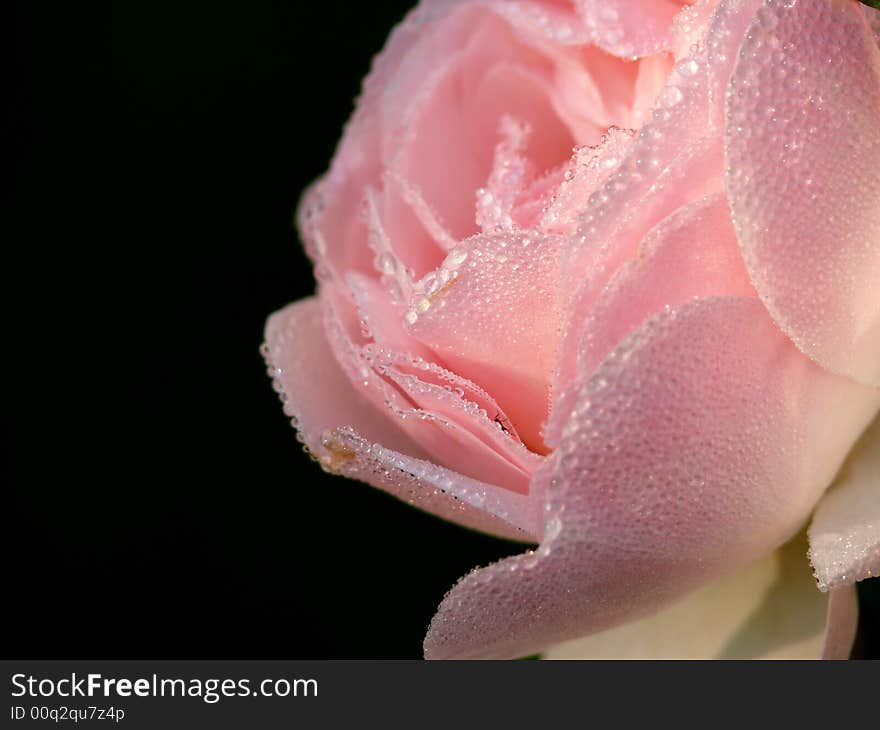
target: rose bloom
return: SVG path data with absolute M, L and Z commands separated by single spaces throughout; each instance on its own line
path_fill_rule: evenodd
M 445 596 L 424 640 L 426 657 L 616 656 L 848 656 L 857 615 L 854 582 L 880 572 L 880 430 L 868 428 L 880 408 L 880 15 L 854 0 L 426 0 L 397 27 L 374 65 L 327 174 L 306 192 L 299 208 L 299 229 L 316 270 L 317 293 L 270 316 L 263 353 L 302 442 L 324 468 L 374 485 L 448 521 L 538 546 L 466 575 Z M 789 543 L 808 523 L 811 581 L 804 536 Z

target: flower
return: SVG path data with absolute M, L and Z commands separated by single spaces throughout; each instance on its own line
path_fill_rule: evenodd
M 368 482 L 439 516 L 488 532 L 537 543 L 537 548 L 467 574 L 444 598 L 424 640 L 427 657 L 515 657 L 650 616 L 708 584 L 763 560 L 800 530 L 814 511 L 809 552 L 820 588 L 832 595 L 826 655 L 845 655 L 853 633 L 852 583 L 880 570 L 880 501 L 868 478 L 843 476 L 838 489 L 822 497 L 853 445 L 880 409 L 880 90 L 880 14 L 852 0 L 572 0 L 425 0 L 395 31 L 374 66 L 327 175 L 306 192 L 299 211 L 299 228 L 316 270 L 318 294 L 271 315 L 264 354 L 305 448 L 328 470 Z

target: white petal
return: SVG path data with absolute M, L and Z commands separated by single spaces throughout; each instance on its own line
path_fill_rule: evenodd
M 824 591 L 874 576 L 880 575 L 880 417 L 866 431 L 853 449 L 831 488 L 818 505 L 809 531 L 810 557 L 820 589 Z

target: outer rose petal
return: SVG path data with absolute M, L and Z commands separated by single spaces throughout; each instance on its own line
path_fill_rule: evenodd
M 395 426 L 394 422 L 361 395 L 338 365 L 328 344 L 323 330 L 321 307 L 314 297 L 294 303 L 272 315 L 266 325 L 267 358 L 277 389 L 285 401 L 285 412 L 292 417 L 307 448 L 328 470 L 367 482 L 433 514 L 469 527 L 512 539 L 528 539 L 537 532 L 536 503 L 519 494 L 469 478 L 425 460 L 423 451 Z
M 596 303 L 581 314 L 579 338 L 570 337 L 560 353 L 560 361 L 568 365 L 571 371 L 583 375 L 592 373 L 615 347 L 644 321 L 666 308 L 681 304 L 691 299 L 715 296 L 756 296 L 745 271 L 732 225 L 726 195 L 721 191 L 683 206 L 652 228 L 641 244 L 636 256 L 620 268 L 598 296 Z M 576 389 L 568 388 L 557 394 L 552 418 L 546 428 L 548 442 L 557 444 L 569 418 L 573 400 L 579 396 Z
M 832 487 L 819 504 L 809 530 L 811 560 L 820 589 L 824 591 L 875 576 L 880 575 L 880 417 L 865 433 L 850 455 Z
M 807 355 L 829 369 L 871 384 L 880 384 L 880 160 L 880 52 L 859 3 L 840 0 L 796 3 L 768 2 L 756 13 L 740 50 L 728 95 L 726 137 L 727 183 L 736 226 L 751 279 L 777 323 Z
M 547 486 L 545 538 L 538 552 L 509 558 L 465 577 L 444 599 L 424 640 L 428 658 L 515 657 L 539 651 L 548 645 L 643 616 L 715 577 L 751 561 L 784 542 L 802 523 L 839 466 L 840 458 L 878 408 L 877 393 L 830 374 L 803 357 L 777 329 L 757 299 L 719 298 L 692 302 L 655 317 L 626 339 L 592 376 L 576 382 L 580 394 L 558 448 L 534 477 L 535 486 Z
M 722 154 L 720 142 L 713 138 L 702 138 L 682 150 L 659 175 L 643 196 L 631 205 L 632 212 L 625 212 L 628 208 L 623 200 L 618 200 L 622 220 L 615 231 L 595 254 L 597 259 L 591 270 L 578 285 L 574 293 L 568 295 L 568 302 L 559 341 L 554 386 L 554 393 L 563 393 L 578 374 L 577 364 L 581 338 L 584 332 L 585 323 L 614 275 L 638 257 L 640 245 L 651 230 L 663 224 L 664 220 L 689 204 L 722 189 L 720 170 Z M 568 416 L 558 397 L 554 399 L 550 423 L 545 430 L 545 442 L 554 446 L 558 441 L 561 422 Z M 713 293 L 720 294 L 729 292 L 726 287 Z M 562 267 L 567 275 L 569 267 Z
M 541 655 L 546 659 L 801 659 L 817 659 L 822 652 L 825 629 L 828 598 L 817 590 L 805 559 L 806 537 L 802 534 L 778 550 L 735 572 L 711 583 L 656 614 L 609 630 L 552 646 Z M 840 637 L 840 648 L 844 645 L 849 624 L 831 622 L 829 635 L 835 644 Z
M 853 586 L 843 586 L 832 591 L 829 595 L 826 628 L 821 657 L 825 659 L 835 659 L 840 660 L 849 658 L 858 628 L 858 617 L 859 611 L 857 591 Z
M 322 309 L 316 296 L 292 304 L 270 315 L 265 328 L 266 356 L 275 388 L 283 398 L 285 414 L 294 419 L 304 444 L 318 457 L 326 453 L 320 442 L 323 431 L 341 426 L 351 427 L 368 438 L 380 438 L 387 447 L 407 453 L 419 458 L 426 458 L 427 454 L 352 386 L 349 379 L 338 365 L 327 343 L 322 324 Z
M 401 61 L 421 37 L 432 30 L 444 8 L 438 3 L 423 3 L 406 17 L 393 31 L 382 53 L 377 55 L 370 72 L 364 81 L 361 95 L 337 149 L 329 173 L 305 192 L 298 209 L 299 227 L 307 252 L 324 269 L 316 271 L 318 278 L 340 275 L 350 267 L 367 271 L 371 270 L 370 253 L 362 223 L 348 212 L 356 209 L 362 199 L 364 186 L 380 179 L 382 170 L 381 144 L 382 106 L 383 95 Z
M 721 0 L 713 14 L 706 38 L 706 51 L 709 67 L 710 122 L 718 129 L 723 129 L 725 112 L 725 97 L 741 43 L 750 22 L 764 0 Z
M 653 228 L 642 243 L 637 256 L 619 269 L 589 314 L 580 342 L 577 365 L 580 373 L 591 373 L 624 337 L 644 321 L 663 309 L 681 304 L 691 299 L 715 296 L 756 296 L 743 267 L 731 221 L 726 196 L 721 192 L 697 200 L 681 208 Z

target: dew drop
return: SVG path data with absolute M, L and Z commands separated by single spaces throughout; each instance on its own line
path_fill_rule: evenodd
M 394 256 L 388 252 L 384 252 L 376 259 L 376 264 L 380 272 L 386 274 L 390 275 L 395 273 L 397 268 L 396 262 Z
M 686 77 L 690 77 L 696 74 L 699 70 L 699 64 L 695 59 L 689 58 L 681 61 L 676 67 L 677 72 L 681 75 Z
M 452 268 L 460 266 L 468 257 L 468 252 L 461 247 L 450 252 L 445 262 L 447 267 Z
M 682 91 L 676 86 L 670 85 L 665 88 L 659 97 L 659 101 L 662 106 L 666 108 L 671 108 L 680 103 L 683 97 Z

